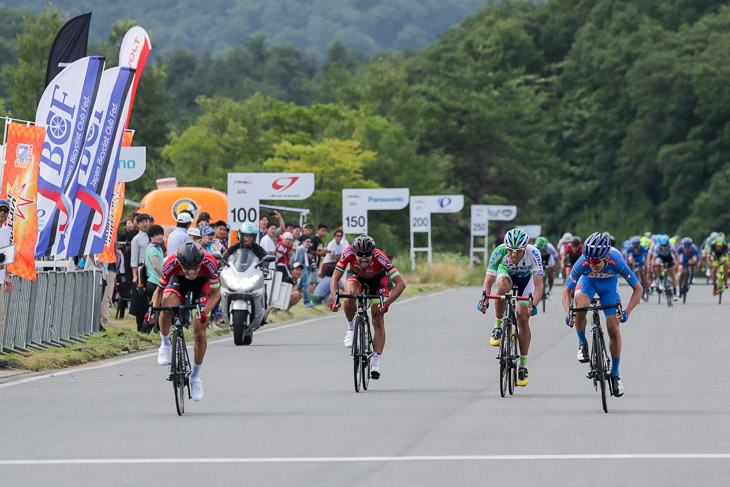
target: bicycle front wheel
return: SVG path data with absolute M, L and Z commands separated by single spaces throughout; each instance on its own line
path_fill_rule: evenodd
M 352 348 L 353 364 L 353 374 L 355 391 L 360 392 L 362 380 L 363 365 L 362 360 L 362 352 L 360 336 L 361 335 L 362 323 L 360 318 L 356 318 L 354 331 Z
M 604 338 L 602 332 L 595 333 L 597 350 L 596 351 L 596 356 L 597 370 L 596 368 L 597 379 L 600 385 L 600 389 L 602 402 L 602 407 L 605 413 L 608 413 L 607 402 L 607 383 L 609 370 L 608 369 L 608 361 L 605 346 Z
M 499 355 L 500 369 L 500 393 L 502 397 L 505 397 L 509 386 L 508 384 L 510 380 L 510 348 L 509 344 L 511 335 L 511 326 L 509 321 L 504 321 L 502 328 L 502 337 L 500 343 Z
M 361 340 L 361 344 L 360 348 L 362 352 L 361 368 L 362 386 L 363 390 L 367 390 L 369 386 L 370 374 L 370 354 L 372 346 L 370 342 L 367 323 L 363 321 L 361 328 L 360 338 Z
M 172 348 L 171 353 L 172 357 L 171 364 L 171 372 L 177 412 L 180 417 L 184 412 L 185 390 L 186 381 L 185 366 L 185 344 L 182 331 L 176 330 L 173 334 Z

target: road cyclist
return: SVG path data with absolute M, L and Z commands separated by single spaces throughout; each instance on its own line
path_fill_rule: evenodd
M 619 372 L 622 343 L 619 322 L 625 322 L 642 297 L 642 286 L 618 250 L 610 246 L 610 241 L 607 235 L 597 232 L 590 235 L 585 242 L 583 254 L 573 267 L 567 283 L 563 291 L 562 301 L 566 315 L 566 324 L 571 327 L 575 327 L 578 337 L 578 361 L 586 364 L 589 360 L 588 343 L 585 333 L 587 320 L 585 311 L 574 312 L 572 320 L 570 315 L 571 291 L 575 290 L 575 308 L 587 308 L 597 293 L 602 305 L 615 305 L 620 299 L 618 288 L 618 276 L 623 277 L 632 288 L 633 292 L 628 305 L 623 311 L 621 316 L 617 316 L 616 309 L 604 310 L 609 338 L 609 348 L 611 356 L 611 385 L 614 397 L 623 396 L 624 388 Z
M 562 256 L 561 267 L 563 268 L 566 279 L 566 283 L 572 268 L 581 256 L 583 251 L 583 246 L 580 237 L 574 235 L 570 242 L 566 245 Z
M 708 250 L 707 262 L 711 269 L 711 278 L 713 286 L 713 296 L 717 296 L 718 292 L 723 292 L 727 285 L 728 262 L 730 259 L 730 250 L 724 235 L 718 235 L 711 243 Z M 718 284 L 718 269 L 723 278 Z M 719 289 L 721 285 L 724 289 Z
M 650 276 L 647 264 L 648 250 L 645 246 L 641 244 L 641 238 L 636 236 L 631 239 L 630 244 L 625 253 L 626 262 L 636 274 L 638 271 L 638 277 L 643 287 L 643 297 L 648 300 L 648 294 L 650 290 Z
M 381 376 L 380 363 L 386 339 L 384 314 L 388 312 L 390 306 L 402 293 L 406 287 L 405 281 L 397 269 L 388 258 L 384 252 L 376 248 L 375 242 L 370 236 L 363 234 L 355 239 L 352 245 L 348 245 L 343 251 L 335 267 L 330 284 L 330 292 L 332 296 L 337 296 L 339 289 L 339 282 L 342 276 L 346 275 L 344 294 L 351 295 L 362 294 L 364 289 L 368 289 L 371 295 L 382 294 L 387 297 L 381 308 L 380 302 L 373 303 L 371 307 L 372 323 L 374 328 L 373 345 L 375 353 L 373 357 L 370 371 L 372 379 L 378 380 Z M 351 348 L 352 344 L 357 306 L 356 300 L 352 298 L 345 298 L 344 303 L 344 311 L 348 326 L 344 341 L 345 347 Z M 338 311 L 340 304 L 340 300 L 335 300 L 330 303 L 330 309 L 334 312 Z M 388 287 L 389 277 L 393 284 L 392 292 Z
M 700 254 L 699 250 L 690 237 L 684 237 L 678 245 L 680 270 L 679 273 L 679 280 L 680 286 L 679 293 L 686 301 L 686 293 L 693 280 L 694 272 L 700 258 Z
M 552 295 L 551 295 L 555 277 L 555 268 L 560 261 L 559 255 L 555 247 L 550 243 L 546 237 L 541 236 L 536 239 L 535 246 L 539 251 L 541 256 L 544 274 L 546 275 L 548 285 L 547 290 L 544 289 L 544 296 L 552 300 Z
M 662 267 L 665 267 L 666 271 L 671 279 L 673 290 L 673 300 L 678 300 L 677 288 L 676 262 L 678 259 L 678 254 L 675 247 L 671 245 L 669 236 L 665 234 L 655 235 L 653 246 L 649 250 L 649 261 L 653 263 L 653 270 L 654 280 L 651 288 L 658 289 L 660 294 L 665 292 L 662 276 Z
M 504 295 L 512 291 L 513 286 L 517 286 L 517 296 L 524 298 L 532 295 L 532 302 L 519 300 L 517 314 L 518 337 L 520 352 L 520 361 L 516 385 L 524 387 L 529 383 L 529 376 L 527 362 L 531 336 L 529 322 L 530 316 L 537 314 L 537 305 L 543 297 L 543 271 L 541 254 L 537 248 L 528 244 L 529 238 L 525 231 L 515 228 L 506 233 L 504 243 L 495 248 L 491 255 L 482 288 L 483 294 L 491 295 L 492 288 L 496 280 L 498 295 Z M 494 346 L 499 346 L 502 338 L 502 319 L 505 307 L 504 301 L 498 300 L 495 304 L 495 326 L 489 343 Z M 489 305 L 489 301 L 481 299 L 477 307 L 484 315 Z
M 152 300 L 153 307 L 174 307 L 183 303 L 183 297 L 191 293 L 194 302 L 204 306 L 202 312 L 193 317 L 194 355 L 194 363 L 190 380 L 191 396 L 194 401 L 201 401 L 204 395 L 202 381 L 200 377 L 203 361 L 207 347 L 206 328 L 209 315 L 220 298 L 220 284 L 216 259 L 210 254 L 204 252 L 201 246 L 191 240 L 183 244 L 176 253 L 171 254 L 164 263 L 158 287 L 155 291 Z M 168 366 L 171 361 L 171 343 L 169 335 L 172 322 L 173 310 L 161 311 L 159 320 L 161 343 L 158 352 L 158 365 Z M 153 317 L 148 315 L 148 321 L 153 322 Z

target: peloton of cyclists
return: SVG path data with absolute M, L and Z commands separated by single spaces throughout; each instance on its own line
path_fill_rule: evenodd
M 618 250 L 611 247 L 609 237 L 601 233 L 595 232 L 586 239 L 582 255 L 574 265 L 563 292 L 562 300 L 566 314 L 566 325 L 575 327 L 578 337 L 578 362 L 585 363 L 589 361 L 587 339 L 585 334 L 586 324 L 586 312 L 576 312 L 571 323 L 570 318 L 571 291 L 575 290 L 575 307 L 588 307 L 594 295 L 598 294 L 602 305 L 612 305 L 621 299 L 618 290 L 618 275 L 622 276 L 632 288 L 633 292 L 628 305 L 624 310 L 622 316 L 617 316 L 617 312 L 612 309 L 604 310 L 608 334 L 612 368 L 611 373 L 611 387 L 616 398 L 623 395 L 624 389 L 619 370 L 622 342 L 618 321 L 625 322 L 642 297 L 642 287 Z
M 526 386 L 529 382 L 527 363 L 528 353 L 531 340 L 531 333 L 529 323 L 530 314 L 537 314 L 537 305 L 543 296 L 543 272 L 541 254 L 534 246 L 528 244 L 529 238 L 525 232 L 519 229 L 511 229 L 505 236 L 503 244 L 495 248 L 491 255 L 482 289 L 489 295 L 496 279 L 498 294 L 503 295 L 512 290 L 513 285 L 517 286 L 517 296 L 527 297 L 532 294 L 532 303 L 518 301 L 517 324 L 519 332 L 520 362 L 517 381 L 517 386 Z M 502 337 L 501 320 L 504 313 L 505 303 L 498 300 L 495 305 L 495 324 L 490 341 L 491 346 L 499 346 Z M 489 299 L 481 307 L 481 312 L 485 314 L 489 304 Z

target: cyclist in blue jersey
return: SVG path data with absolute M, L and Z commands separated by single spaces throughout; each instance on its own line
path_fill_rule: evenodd
M 678 300 L 677 289 L 676 261 L 678 257 L 676 249 L 671 245 L 669 236 L 665 234 L 656 235 L 653 246 L 649 250 L 649 261 L 653 263 L 655 282 L 660 291 L 663 292 L 663 283 L 660 278 L 662 264 L 666 264 L 668 273 L 671 278 L 674 294 L 673 300 Z
M 598 294 L 602 305 L 612 305 L 621 300 L 618 290 L 618 275 L 622 276 L 632 288 L 633 292 L 628 305 L 620 316 L 612 309 L 604 310 L 609 340 L 612 367 L 610 379 L 614 396 L 619 397 L 623 395 L 624 389 L 619 373 L 619 366 L 622 342 L 619 326 L 619 322 L 626 322 L 630 314 L 640 301 L 642 294 L 642 286 L 617 249 L 611 248 L 609 236 L 596 232 L 589 236 L 584 245 L 583 254 L 573 267 L 563 291 L 563 303 L 565 312 L 569 313 L 571 298 L 571 291 L 575 289 L 575 307 L 588 307 L 593 297 Z M 569 314 L 566 317 L 566 325 L 575 326 L 579 342 L 577 358 L 583 364 L 589 361 L 587 340 L 585 335 L 586 321 L 586 312 L 576 312 L 572 323 Z
M 683 238 L 679 245 L 681 246 L 679 250 L 680 263 L 679 281 L 681 284 L 684 273 L 688 271 L 693 273 L 692 267 L 698 264 L 700 258 L 700 254 L 699 250 L 690 237 Z M 682 294 L 683 290 L 680 286 L 680 294 Z
M 635 263 L 639 272 L 639 278 L 643 286 L 648 290 L 650 279 L 648 269 L 646 265 L 646 261 L 648 254 L 648 250 L 641 243 L 640 237 L 636 236 L 631 239 L 629 248 L 626 250 L 625 257 L 628 265 L 633 268 Z

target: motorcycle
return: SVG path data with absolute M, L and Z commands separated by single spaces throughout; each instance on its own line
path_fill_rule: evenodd
M 265 281 L 269 274 L 268 264 L 275 260 L 274 256 L 267 255 L 260 261 L 250 249 L 241 248 L 231 255 L 228 259 L 223 261 L 224 267 L 220 272 L 221 288 L 221 304 L 224 320 L 232 329 L 235 345 L 251 345 L 253 338 L 253 333 L 266 322 L 269 312 Z

